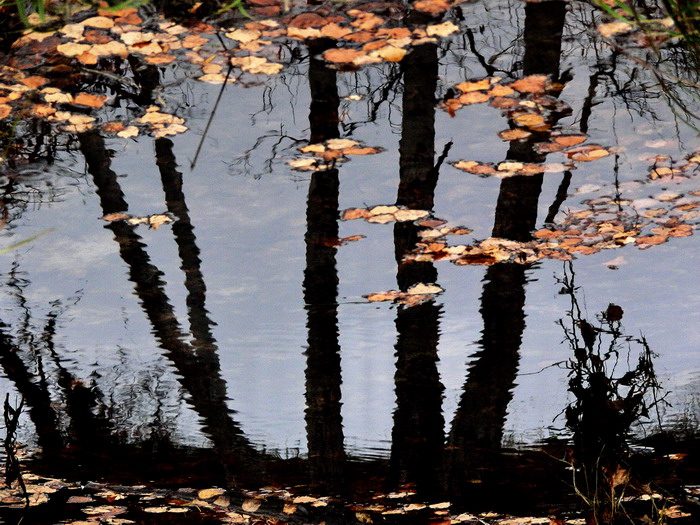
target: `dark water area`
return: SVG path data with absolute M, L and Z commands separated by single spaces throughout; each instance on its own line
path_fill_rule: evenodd
M 335 499 L 333 510 L 312 509 L 300 522 L 362 522 L 346 504 L 390 501 L 451 502 L 451 512 L 581 516 L 592 508 L 582 502 L 572 471 L 594 475 L 590 464 L 605 461 L 605 481 L 624 475 L 632 493 L 659 486 L 680 501 L 699 480 L 696 442 L 700 377 L 700 285 L 694 268 L 700 249 L 696 235 L 671 235 L 662 243 L 625 242 L 579 253 L 569 262 L 549 258 L 468 264 L 406 258 L 435 226 L 415 221 L 379 223 L 340 219 L 344 209 L 391 205 L 423 211 L 473 233 L 446 237 L 453 246 L 492 237 L 522 243 L 578 214 L 614 228 L 632 216 L 662 220 L 638 229 L 695 225 L 698 187 L 698 92 L 676 80 L 699 81 L 684 47 L 672 42 L 661 48 L 612 46 L 594 32 L 602 14 L 580 2 L 525 2 L 468 3 L 444 16 L 460 28 L 449 37 L 413 46 L 401 62 L 380 62 L 350 72 L 327 63 L 322 54 L 337 45 L 329 39 L 287 42 L 278 52 L 284 67 L 278 75 L 242 77 L 225 87 L 197 81 L 195 66 L 187 63 L 143 67 L 132 55 L 113 69 L 137 88 L 130 92 L 106 75 L 88 89 L 112 97 L 99 116 L 105 121 L 127 119 L 153 103 L 184 119 L 188 131 L 173 136 L 118 138 L 94 129 L 66 133 L 40 119 L 19 119 L 3 140 L 0 186 L 2 211 L 1 247 L 44 234 L 0 256 L 0 395 L 15 407 L 24 402 L 15 437 L 32 450 L 31 471 L 71 481 L 176 489 L 222 487 L 236 493 L 268 487 Z M 466 105 L 451 115 L 443 103 L 454 98 L 457 83 L 496 76 L 509 82 L 540 74 L 557 86 L 542 104 L 542 126 L 521 140 L 501 141 L 497 132 L 518 127 L 518 117 L 486 104 Z M 383 151 L 305 172 L 289 168 L 302 146 L 346 138 Z M 565 154 L 541 149 L 556 133 L 585 135 L 608 152 L 598 160 L 569 165 Z M 487 163 L 557 164 L 549 171 L 503 178 L 467 174 L 449 163 L 464 159 Z M 368 294 L 395 289 L 403 293 L 420 284 L 438 284 L 444 291 L 414 305 L 366 300 Z M 35 523 L 72 522 L 79 513 L 58 496 L 52 507 L 32 510 Z M 156 228 L 99 218 L 113 213 L 166 214 L 174 221 Z M 696 165 L 669 177 L 659 169 L 686 160 Z M 19 520 L 19 509 L 2 509 L 7 523 Z M 609 239 L 602 227 L 590 247 Z M 159 516 L 140 516 L 138 523 L 161 522 Z M 206 523 L 208 518 L 176 519 L 171 522 Z M 295 520 L 278 509 L 268 515 Z

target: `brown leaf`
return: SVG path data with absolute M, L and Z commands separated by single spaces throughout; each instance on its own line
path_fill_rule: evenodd
M 78 93 L 74 98 L 73 102 L 78 105 L 89 106 L 87 107 L 98 108 L 102 107 L 108 98 L 107 96 L 101 95 L 96 95 L 85 93 Z
M 145 62 L 156 65 L 168 64 L 176 60 L 176 56 L 171 54 L 162 53 L 158 54 L 151 55 L 146 57 Z
M 598 145 L 586 145 L 566 151 L 566 155 L 573 160 L 580 162 L 591 161 L 610 155 L 610 152 Z
M 485 78 L 479 81 L 467 82 L 463 82 L 454 86 L 458 89 L 464 93 L 475 91 L 483 91 L 488 90 L 491 86 L 491 82 L 490 78 Z
M 560 135 L 553 138 L 554 142 L 560 145 L 567 147 L 574 146 L 579 144 L 585 141 L 587 137 L 584 135 Z
M 0 119 L 3 119 L 10 115 L 12 111 L 12 107 L 10 105 L 6 104 L 0 104 Z
M 467 105 L 471 104 L 487 102 L 490 97 L 486 94 L 481 92 L 475 91 L 465 93 L 459 96 L 458 101 L 463 105 Z
M 32 89 L 36 89 L 41 86 L 47 83 L 49 81 L 45 78 L 40 76 L 32 76 L 19 79 L 19 82 Z
M 322 37 L 331 38 L 336 40 L 341 39 L 352 32 L 352 30 L 348 28 L 340 26 L 336 23 L 331 23 L 323 26 L 320 31 Z
M 534 113 L 522 113 L 517 115 L 513 119 L 518 125 L 527 127 L 528 128 L 537 128 L 545 124 L 544 116 Z
M 515 92 L 512 88 L 503 85 L 497 84 L 488 92 L 488 95 L 492 97 L 503 97 L 511 95 Z
M 378 56 L 383 59 L 389 62 L 397 62 L 401 61 L 407 52 L 404 48 L 397 47 L 390 45 L 386 45 L 373 53 L 373 56 Z
M 349 147 L 351 148 L 346 148 L 342 150 L 343 155 L 366 155 L 379 153 L 380 149 L 369 147 Z
M 528 131 L 521 128 L 513 128 L 515 129 L 510 129 L 499 132 L 498 135 L 502 140 L 509 141 L 526 139 L 532 135 L 532 133 Z
M 123 213 L 110 213 L 99 218 L 106 221 L 113 222 L 111 221 L 123 220 L 131 218 L 131 215 Z
M 211 488 L 207 489 L 203 489 L 198 492 L 198 498 L 205 500 L 209 499 L 225 494 L 225 490 L 218 488 Z
M 315 28 L 310 27 L 306 28 L 300 28 L 291 26 L 287 30 L 287 36 L 290 38 L 294 38 L 302 40 L 312 39 L 316 38 L 320 38 L 322 35 L 320 30 Z
M 338 48 L 336 49 L 332 49 L 326 50 L 323 54 L 323 58 L 329 62 L 338 63 L 353 63 L 357 59 L 361 57 L 366 56 L 360 51 L 348 48 Z
M 193 49 L 208 44 L 209 40 L 199 35 L 187 35 L 182 41 L 182 46 L 189 49 Z
M 521 93 L 537 93 L 544 92 L 547 79 L 547 75 L 529 75 L 510 84 L 511 88 Z
M 413 3 L 413 7 L 415 10 L 434 15 L 440 14 L 446 11 L 450 8 L 450 4 L 445 0 L 419 0 Z
M 122 122 L 107 122 L 102 125 L 102 129 L 106 132 L 111 133 L 116 133 L 124 130 L 126 125 Z
M 312 27 L 317 28 L 323 26 L 329 22 L 323 17 L 316 13 L 308 12 L 306 13 L 302 13 L 296 16 L 289 21 L 287 25 L 294 28 L 304 29 Z
M 365 296 L 368 301 L 373 302 L 393 301 L 394 300 L 402 295 L 401 292 L 391 290 L 387 292 L 382 292 L 369 294 Z

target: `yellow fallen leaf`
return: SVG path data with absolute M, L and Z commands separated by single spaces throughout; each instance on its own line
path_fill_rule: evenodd
M 432 25 L 427 26 L 426 30 L 427 36 L 436 36 L 445 37 L 459 30 L 458 26 L 453 23 L 449 21 L 440 24 Z
M 435 294 L 440 293 L 444 291 L 440 286 L 434 285 L 427 285 L 423 283 L 419 283 L 407 289 L 406 294 L 411 295 L 422 295 Z
M 282 64 L 268 62 L 266 58 L 251 56 L 246 57 L 234 57 L 230 60 L 232 65 L 241 67 L 245 71 L 255 74 L 259 73 L 271 75 L 278 73 L 283 68 Z
M 198 498 L 205 500 L 209 499 L 225 494 L 225 490 L 218 488 L 211 488 L 207 489 L 203 489 L 198 492 Z
M 321 30 L 312 27 L 304 28 L 293 27 L 289 26 L 287 30 L 287 36 L 291 38 L 297 38 L 295 39 L 305 40 L 313 38 L 320 38 L 322 35 Z
M 425 217 L 430 214 L 427 210 L 405 209 L 400 209 L 394 213 L 394 217 L 397 222 L 401 222 L 414 221 Z
M 330 139 L 325 143 L 329 149 L 341 150 L 345 148 L 349 148 L 355 146 L 359 144 L 358 142 L 350 139 Z
M 56 49 L 60 53 L 66 56 L 73 57 L 81 54 L 88 51 L 92 47 L 89 45 L 76 43 L 74 42 L 70 42 L 58 45 Z
M 377 56 L 389 62 L 398 62 L 403 59 L 407 52 L 405 49 L 391 45 L 387 45 L 371 53 L 373 56 Z
M 623 21 L 614 21 L 616 22 L 605 23 L 597 26 L 598 33 L 605 38 L 609 38 L 618 34 L 626 33 L 631 31 L 635 28 L 630 24 Z
M 114 22 L 112 19 L 102 16 L 96 16 L 83 20 L 81 23 L 81 25 L 89 27 L 93 27 L 103 29 L 109 29 L 114 26 Z
M 196 78 L 200 81 L 213 84 L 222 84 L 225 82 L 231 83 L 236 81 L 235 77 L 229 75 L 228 81 L 226 78 L 226 75 L 219 73 L 209 73 Z
M 369 210 L 369 214 L 372 216 L 388 214 L 393 214 L 399 210 L 398 206 L 390 205 L 379 205 L 374 207 Z
M 128 126 L 123 130 L 117 133 L 117 136 L 123 138 L 129 138 L 133 137 L 138 136 L 139 132 L 139 129 L 135 126 Z
M 244 43 L 259 39 L 262 35 L 261 31 L 254 30 L 240 29 L 236 29 L 230 32 L 226 33 L 225 32 L 225 36 L 233 40 Z
M 261 504 L 261 500 L 253 498 L 245 499 L 240 507 L 246 512 L 250 512 L 251 513 L 257 511 Z

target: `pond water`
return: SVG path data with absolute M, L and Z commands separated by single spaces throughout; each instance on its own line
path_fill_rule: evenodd
M 97 131 L 61 134 L 39 125 L 25 140 L 26 163 L 5 162 L 3 246 L 51 230 L 0 257 L 0 293 L 2 352 L 0 395 L 26 402 L 18 437 L 33 446 L 64 445 L 99 427 L 126 445 L 216 450 L 224 457 L 258 454 L 310 464 L 311 485 L 332 487 L 346 464 L 389 465 L 396 487 L 424 481 L 452 448 L 477 446 L 489 449 L 535 446 L 550 438 L 570 435 L 563 412 L 571 400 L 567 362 L 574 357 L 561 324 L 571 307 L 571 296 L 560 293 L 565 276 L 575 272 L 578 302 L 590 323 L 612 303 L 622 307 L 624 333 L 645 339 L 657 355 L 653 365 L 670 404 L 659 408 L 663 426 L 693 425 L 698 415 L 700 286 L 694 262 L 700 254 L 698 236 L 671 237 L 659 245 L 629 244 L 576 256 L 571 264 L 558 260 L 457 265 L 446 260 L 406 263 L 401 257 L 413 249 L 421 228 L 412 222 L 382 224 L 340 219 L 342 209 L 400 204 L 474 231 L 448 237 L 450 244 L 471 244 L 491 236 L 527 242 L 533 233 L 589 207 L 586 200 L 612 197 L 643 217 L 646 210 L 664 208 L 663 221 L 694 206 L 697 166 L 682 177 L 649 177 L 653 165 L 690 158 L 700 147 L 692 115 L 698 113 L 697 94 L 656 78 L 655 68 L 687 76 L 678 47 L 621 49 L 605 43 L 594 30 L 602 15 L 579 2 L 503 2 L 468 3 L 445 17 L 460 27 L 453 35 L 412 48 L 402 61 L 374 63 L 355 71 L 338 71 L 319 57 L 324 48 L 297 40 L 282 47 L 283 71 L 221 86 L 198 81 L 194 65 L 180 62 L 158 67 L 157 102 L 184 120 L 189 131 L 168 138 L 103 136 Z M 563 84 L 554 99 L 571 107 L 547 122 L 571 134 L 582 133 L 610 154 L 568 169 L 512 178 L 480 177 L 455 168 L 449 162 L 567 162 L 565 153 L 538 154 L 531 140 L 503 141 L 496 133 L 515 126 L 510 118 L 490 104 L 466 105 L 451 114 L 442 106 L 460 82 L 500 76 L 504 84 L 538 73 Z M 314 172 L 292 170 L 287 162 L 301 156 L 298 147 L 342 137 L 384 150 Z M 439 285 L 444 291 L 415 306 L 366 300 L 369 293 L 406 289 L 419 282 Z M 99 219 L 115 211 L 140 216 L 169 212 L 176 222 L 155 228 Z M 117 102 L 101 110 L 104 121 L 132 117 L 139 105 L 106 91 Z M 636 362 L 639 346 L 620 349 L 620 369 Z M 640 436 L 660 429 L 654 416 L 634 430 Z M 614 215 L 598 207 L 596 221 L 615 220 Z M 356 235 L 365 237 L 343 245 L 331 241 Z

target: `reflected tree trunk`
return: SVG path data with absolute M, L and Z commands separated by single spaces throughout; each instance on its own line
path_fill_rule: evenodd
M 391 464 L 392 485 L 415 483 L 422 496 L 429 498 L 438 498 L 444 490 L 443 469 L 444 419 L 442 412 L 442 400 L 444 389 L 437 369 L 440 307 L 431 300 L 420 305 L 398 308 L 395 323 L 397 328 L 395 387 L 397 402 L 392 433 Z M 435 95 L 437 84 L 437 45 L 425 44 L 415 48 L 402 62 L 404 92 L 403 96 L 402 129 L 400 144 L 400 180 L 396 203 L 412 209 L 432 210 L 439 167 L 435 165 Z M 437 272 L 432 262 L 403 262 L 404 255 L 415 247 L 421 227 L 411 223 L 395 223 L 394 238 L 398 286 L 403 291 L 420 282 L 433 283 L 437 281 Z
M 22 397 L 28 409 L 29 417 L 36 429 L 38 445 L 46 456 L 54 456 L 65 447 L 65 437 L 61 434 L 59 426 L 59 416 L 57 412 L 45 383 L 37 384 L 34 375 L 28 368 L 21 356 L 21 351 L 14 343 L 11 336 L 4 332 L 6 327 L 3 322 L 0 326 L 0 366 L 6 376 L 12 383 Z
M 471 361 L 459 405 L 452 423 L 448 441 L 450 450 L 451 480 L 453 487 L 465 487 L 467 481 L 481 478 L 480 467 L 485 464 L 488 451 L 500 450 L 509 402 L 512 398 L 519 362 L 519 352 L 525 325 L 525 288 L 529 266 L 516 263 L 499 263 L 488 268 L 485 275 L 480 311 L 484 324 L 479 350 Z M 565 3 L 550 1 L 525 5 L 525 18 L 523 75 L 544 74 L 557 78 L 559 74 L 559 58 L 566 7 Z M 539 200 L 544 174 L 528 176 L 515 176 L 501 180 L 492 236 L 518 241 L 529 241 L 536 226 Z M 530 140 L 513 142 L 506 158 L 522 162 L 541 163 L 546 157 L 537 152 L 535 144 L 546 139 L 549 133 L 534 133 Z M 548 123 L 553 125 L 560 116 L 553 114 Z
M 305 413 L 310 481 L 315 490 L 343 490 L 345 475 L 345 458 L 341 408 L 341 361 L 338 328 L 337 296 L 339 284 L 336 263 L 336 248 L 339 230 L 338 223 L 339 174 L 336 168 L 312 173 L 307 200 L 306 259 L 303 284 L 305 306 L 307 314 L 306 383 L 306 409 Z M 310 143 L 316 143 L 339 137 L 338 124 L 339 99 L 335 71 L 327 67 L 324 61 L 314 58 L 334 43 L 320 39 L 309 43 L 309 82 L 311 91 L 310 120 Z
M 178 253 L 181 261 L 181 269 L 185 276 L 185 286 L 188 292 L 186 302 L 188 311 L 190 330 L 193 337 L 192 344 L 200 357 L 217 352 L 217 347 L 211 329 L 214 324 L 209 317 L 205 304 L 206 298 L 206 285 L 201 270 L 200 251 L 196 243 L 196 238 L 183 191 L 183 181 L 182 174 L 178 171 L 175 157 L 172 150 L 173 144 L 171 140 L 164 138 L 155 140 L 156 162 L 160 171 L 168 211 L 177 219 L 172 225 L 172 229 L 178 249 Z
M 247 469 L 260 457 L 243 435 L 238 423 L 233 420 L 232 413 L 227 404 L 228 399 L 226 383 L 221 376 L 220 366 L 216 352 L 198 354 L 192 346 L 186 342 L 173 308 L 164 290 L 165 285 L 160 270 L 152 264 L 141 239 L 132 226 L 124 222 L 111 222 L 107 227 L 112 230 L 120 249 L 120 255 L 129 268 L 129 278 L 134 284 L 136 294 L 153 328 L 154 335 L 177 371 L 180 384 L 189 395 L 188 401 L 202 419 L 204 430 L 211 439 L 226 468 L 231 470 L 228 474 Z M 115 211 L 126 211 L 127 205 L 115 174 L 111 169 L 108 154 L 101 136 L 96 131 L 79 134 L 81 149 L 87 161 L 89 173 L 93 176 L 104 213 Z

